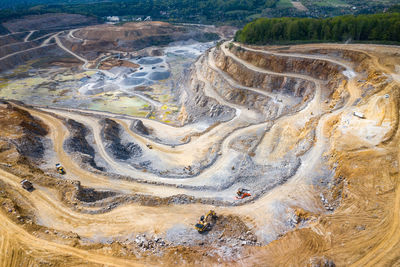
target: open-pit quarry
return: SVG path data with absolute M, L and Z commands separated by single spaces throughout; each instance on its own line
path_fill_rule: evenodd
M 215 35 L 227 39 L 226 30 L 208 26 L 176 25 L 160 22 L 129 23 L 122 25 L 98 25 L 82 16 L 69 18 L 64 13 L 53 28 L 40 28 L 36 25 L 55 20 L 51 15 L 33 16 L 4 25 L 11 32 L 0 37 L 0 186 L 0 266 L 341 266 L 400 266 L 399 110 L 400 68 L 400 46 L 346 44 L 316 44 L 285 46 L 249 46 L 229 41 L 216 41 Z M 210 210 L 215 210 L 217 217 L 210 230 L 200 234 L 193 226 Z M 238 188 L 249 189 L 250 197 L 237 198 Z M 25 178 L 33 184 L 33 190 L 25 190 L 20 183 Z M 67 172 L 61 175 L 54 166 L 59 162 Z

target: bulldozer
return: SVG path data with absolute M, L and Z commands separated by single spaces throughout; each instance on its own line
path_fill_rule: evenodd
M 238 200 L 241 199 L 243 199 L 247 197 L 250 197 L 251 196 L 250 191 L 250 190 L 242 188 L 239 188 L 236 193 L 238 195 L 234 198 Z
M 196 225 L 195 223 L 195 228 L 199 233 L 203 233 L 207 231 L 211 230 L 211 229 L 217 218 L 215 211 L 211 210 L 205 215 L 201 216 L 199 221 Z
M 57 172 L 63 175 L 66 173 L 66 172 L 63 166 L 60 166 L 62 165 L 58 163 L 55 165 L 56 167 Z

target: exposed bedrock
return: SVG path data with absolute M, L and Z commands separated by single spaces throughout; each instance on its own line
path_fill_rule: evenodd
M 207 60 L 208 54 L 205 57 L 201 59 L 203 68 L 202 67 L 203 74 L 207 80 L 212 81 L 212 87 L 222 98 L 231 103 L 242 106 L 245 108 L 251 109 L 256 111 L 262 116 L 261 120 L 266 120 L 275 119 L 280 116 L 287 113 L 292 110 L 299 110 L 302 106 L 302 96 L 295 97 L 291 97 L 289 101 L 282 102 L 282 95 L 273 95 L 269 96 L 256 91 L 250 90 L 253 88 L 245 88 L 239 84 L 228 83 L 227 78 L 234 81 L 233 76 L 232 78 L 228 72 L 223 74 L 221 70 L 215 70 L 207 65 Z M 307 96 L 306 102 L 310 98 Z
M 117 193 L 112 191 L 99 191 L 92 188 L 82 187 L 78 181 L 77 186 L 76 199 L 83 202 L 93 203 L 97 201 L 103 200 L 107 198 L 113 197 L 117 195 Z
M 66 125 L 70 133 L 69 138 L 65 140 L 64 144 L 64 148 L 67 152 L 72 153 L 76 153 L 77 155 L 84 164 L 88 164 L 92 167 L 103 172 L 104 168 L 97 165 L 95 161 L 95 151 L 93 147 L 89 144 L 86 138 L 89 134 L 89 130 L 82 124 L 71 119 L 66 120 Z
M 199 80 L 196 74 L 196 66 L 193 66 L 188 73 L 183 76 L 188 78 L 183 84 L 181 88 L 181 101 L 182 107 L 179 115 L 179 119 L 182 123 L 182 124 L 194 122 L 205 121 L 213 122 L 218 121 L 227 121 L 233 118 L 235 114 L 235 109 L 219 104 L 216 100 L 205 95 L 204 90 L 205 83 L 203 81 Z
M 248 87 L 252 87 L 262 89 L 267 92 L 280 93 L 296 97 L 302 97 L 305 101 L 311 98 L 315 90 L 315 84 L 311 81 L 289 76 L 281 76 L 258 72 L 252 70 L 230 57 L 225 55 L 221 50 L 216 50 L 216 64 L 218 68 L 227 73 L 240 84 Z
M 292 56 L 275 55 L 267 53 L 251 51 L 247 50 L 246 48 L 234 46 L 230 51 L 240 58 L 258 67 L 275 72 L 282 73 L 293 73 L 306 75 L 321 80 L 329 80 L 335 78 L 338 74 L 344 78 L 342 73 L 345 69 L 344 67 L 329 61 L 320 59 L 315 59 Z
M 338 107 L 343 103 L 338 103 L 336 98 L 333 102 L 331 98 L 335 98 L 334 94 L 343 91 L 343 83 L 348 81 L 348 75 L 353 75 L 352 71 L 347 69 L 338 63 L 327 60 L 315 58 L 309 58 L 293 55 L 294 56 L 276 55 L 269 53 L 259 52 L 247 50 L 246 48 L 234 46 L 230 51 L 239 58 L 257 67 L 270 71 L 281 73 L 290 73 L 304 75 L 321 81 L 323 99 L 332 103 L 330 105 Z M 335 58 L 346 58 L 356 62 L 355 57 L 360 59 L 359 56 L 364 60 L 364 55 L 354 56 L 348 51 L 338 52 L 334 50 L 333 54 L 329 55 Z M 319 50 L 317 57 L 323 53 Z M 361 68 L 356 68 L 356 71 L 361 71 Z M 366 69 L 367 65 L 362 67 Z M 342 97 L 343 100 L 346 97 Z
M 113 120 L 107 118 L 100 121 L 100 124 L 103 126 L 102 131 L 102 135 L 105 143 L 105 147 L 107 151 L 117 159 L 122 160 L 128 160 L 128 159 L 141 157 L 143 152 L 139 145 L 132 142 L 126 142 L 121 139 L 121 135 L 123 130 L 121 126 Z
M 0 105 L 4 105 L 8 108 L 2 110 L 1 118 L 3 127 L 2 130 L 3 133 L 0 137 L 0 153 L 9 150 L 15 149 L 19 154 L 32 160 L 39 160 L 43 158 L 45 151 L 46 136 L 48 132 L 47 127 L 40 121 L 34 118 L 26 111 L 1 101 Z M 12 133 L 16 129 L 20 129 L 20 134 L 17 135 Z
M 131 129 L 136 132 L 143 135 L 149 135 L 149 129 L 144 125 L 142 120 L 136 119 L 134 119 L 132 123 Z

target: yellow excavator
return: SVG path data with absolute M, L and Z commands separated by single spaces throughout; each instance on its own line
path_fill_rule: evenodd
M 64 168 L 61 164 L 57 163 L 56 166 L 56 168 L 57 172 L 63 175 L 66 173 L 65 169 Z
M 217 216 L 215 212 L 216 211 L 210 210 L 205 216 L 201 216 L 199 221 L 196 225 L 195 223 L 195 228 L 199 233 L 203 233 L 210 230 L 215 222 L 216 222 Z

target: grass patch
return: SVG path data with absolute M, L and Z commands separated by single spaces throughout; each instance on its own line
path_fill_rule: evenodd
M 350 6 L 350 5 L 340 0 L 321 0 L 313 1 L 307 0 L 309 1 L 303 1 L 301 2 L 305 5 L 315 5 L 321 7 L 346 7 Z
M 293 8 L 293 6 L 291 2 L 291 0 L 281 0 L 277 3 L 276 7 L 277 5 L 277 8 Z

